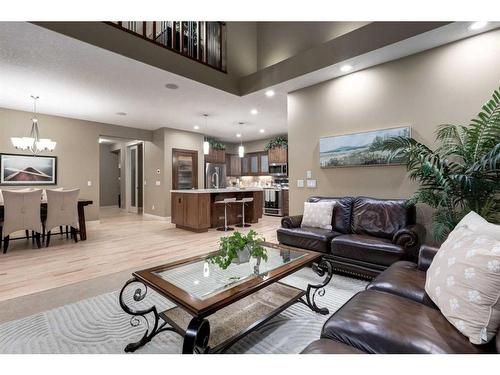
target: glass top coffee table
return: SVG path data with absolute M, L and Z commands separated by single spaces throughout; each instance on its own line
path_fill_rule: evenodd
M 120 294 L 120 305 L 125 312 L 133 316 L 131 322 L 133 326 L 139 325 L 139 316 L 148 323 L 143 337 L 137 342 L 128 344 L 124 351 L 132 352 L 149 342 L 156 334 L 166 331 L 176 332 L 184 338 L 182 353 L 193 353 L 223 352 L 240 339 L 295 303 L 303 303 L 317 313 L 328 314 L 328 309 L 318 307 L 315 302 L 316 294 L 324 295 L 324 288 L 332 278 L 332 265 L 319 253 L 276 244 L 264 243 L 268 260 L 241 257 L 234 260 L 227 269 L 221 269 L 218 265 L 210 263 L 209 259 L 214 253 L 194 257 L 135 272 L 132 278 L 123 287 Z M 311 264 L 314 272 L 325 279 L 317 284 L 307 286 L 306 290 L 301 289 L 279 282 L 283 278 Z M 148 286 L 177 305 L 160 313 L 155 306 L 134 308 L 134 304 L 140 305 L 148 293 Z M 130 293 L 132 298 L 125 298 Z M 154 323 L 150 324 L 152 318 Z

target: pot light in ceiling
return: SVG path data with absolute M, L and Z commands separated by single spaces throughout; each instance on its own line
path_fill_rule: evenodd
M 253 115 L 257 115 L 258 114 L 258 110 L 254 108 L 255 109 L 251 109 L 250 113 Z
M 266 131 L 264 129 L 260 129 L 259 131 L 260 133 L 264 133 Z
M 197 125 L 196 124 L 193 128 L 196 130 L 199 130 L 201 128 Z
M 473 22 L 469 27 L 470 30 L 477 30 L 483 28 L 487 25 L 488 22 L 482 21 L 475 21 L 477 22 Z
M 275 94 L 276 93 L 272 90 L 267 90 L 265 93 L 266 96 L 269 97 L 273 97 Z
M 179 88 L 180 87 L 176 84 L 172 83 L 168 83 L 164 86 L 168 89 L 175 90 Z
M 237 133 L 236 136 L 237 138 L 241 138 L 241 134 L 239 133 Z
M 341 65 L 340 70 L 343 72 L 348 72 L 352 70 L 352 66 L 347 64 L 342 66 Z
M 128 114 L 124 112 L 116 112 L 116 115 L 122 116 L 126 116 Z

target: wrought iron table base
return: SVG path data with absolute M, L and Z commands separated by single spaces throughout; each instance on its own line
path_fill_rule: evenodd
M 177 329 L 170 325 L 160 316 L 155 305 L 143 310 L 135 310 L 126 305 L 123 296 L 125 289 L 131 284 L 136 283 L 140 285 L 134 292 L 133 299 L 136 302 L 140 302 L 146 297 L 148 290 L 147 285 L 136 278 L 132 278 L 126 282 L 120 293 L 119 298 L 120 305 L 125 312 L 132 316 L 129 323 L 134 327 L 139 326 L 142 318 L 146 325 L 146 331 L 140 340 L 136 342 L 128 344 L 125 348 L 125 352 L 133 352 L 148 343 L 159 333 L 169 331 L 177 333 L 184 338 L 182 350 L 182 354 L 205 353 L 209 353 L 210 349 L 208 345 L 210 332 L 210 325 L 208 320 L 198 317 L 194 317 L 190 322 L 185 332 L 181 332 Z M 322 277 L 326 275 L 325 279 L 320 284 L 309 284 L 305 293 L 305 301 L 303 296 L 294 302 L 302 303 L 307 306 L 313 311 L 320 314 L 325 315 L 329 314 L 329 309 L 318 307 L 315 300 L 316 296 L 323 296 L 325 293 L 325 287 L 330 281 L 333 275 L 333 268 L 330 262 L 323 258 L 318 264 L 313 264 L 312 269 L 318 276 Z M 154 321 L 152 328 L 147 318 L 148 314 L 152 314 Z M 276 315 L 283 310 L 278 309 Z

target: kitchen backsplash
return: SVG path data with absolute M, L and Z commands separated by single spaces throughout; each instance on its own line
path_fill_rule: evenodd
M 242 177 L 226 177 L 226 186 L 231 187 L 233 186 L 238 187 L 260 187 L 271 186 L 273 182 L 273 176 L 244 176 Z

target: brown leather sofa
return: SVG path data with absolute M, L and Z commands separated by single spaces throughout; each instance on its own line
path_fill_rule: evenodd
M 487 345 L 474 345 L 464 336 L 446 319 L 432 302 L 425 292 L 425 273 L 438 249 L 422 246 L 419 257 L 418 264 L 405 261 L 395 263 L 380 275 L 363 291 L 357 294 L 329 318 L 322 329 L 321 338 L 304 349 L 304 354 L 343 354 L 376 353 L 394 354 L 401 353 L 424 353 L 428 354 L 441 353 L 500 353 L 500 333 Z
M 332 231 L 319 228 L 301 227 L 302 215 L 282 218 L 281 227 L 277 232 L 277 237 L 279 242 L 287 245 L 316 251 L 324 253 L 332 262 L 336 271 L 370 279 L 376 276 L 392 264 L 401 260 L 416 260 L 418 248 L 421 240 L 425 234 L 424 228 L 416 222 L 415 206 L 407 205 L 407 201 L 402 199 L 378 199 L 366 197 L 323 197 L 313 196 L 308 199 L 309 202 L 328 201 L 335 201 L 334 214 L 332 218 Z

